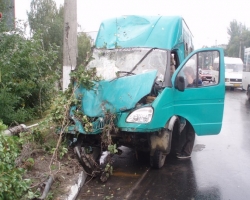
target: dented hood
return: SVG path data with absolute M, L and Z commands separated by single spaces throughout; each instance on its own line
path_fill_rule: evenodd
M 92 90 L 87 90 L 81 87 L 76 91 L 76 95 L 82 96 L 81 106 L 84 114 L 90 117 L 94 117 L 103 116 L 105 112 L 110 111 L 111 113 L 115 113 L 134 108 L 136 104 L 141 98 L 150 93 L 156 77 L 157 70 L 153 70 L 142 74 L 121 77 L 110 81 L 104 80 L 97 82 Z

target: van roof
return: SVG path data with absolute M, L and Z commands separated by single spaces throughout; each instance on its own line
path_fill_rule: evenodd
M 181 16 L 147 16 L 130 15 L 114 18 L 108 19 L 103 21 L 100 26 L 98 34 L 96 40 L 96 48 L 105 48 L 111 49 L 119 47 L 129 48 L 130 47 L 145 47 L 154 48 L 171 49 L 175 46 L 183 41 L 183 35 L 190 40 L 186 42 L 192 43 L 192 33 L 188 28 L 185 22 Z M 183 34 L 183 29 L 185 29 L 185 34 Z
M 250 47 L 246 48 L 245 47 L 245 52 L 250 52 Z
M 224 57 L 224 63 L 227 64 L 243 64 L 242 60 L 240 59 L 242 58 L 230 57 Z M 218 63 L 218 58 L 215 58 L 214 61 L 214 63 Z

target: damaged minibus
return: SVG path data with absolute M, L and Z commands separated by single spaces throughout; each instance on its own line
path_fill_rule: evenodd
M 114 145 L 132 148 L 137 152 L 147 152 L 150 157 L 150 163 L 153 168 L 160 168 L 164 165 L 166 157 L 174 147 L 173 139 L 181 133 L 186 123 L 190 123 L 198 136 L 219 134 L 222 124 L 225 91 L 224 62 L 224 53 L 222 48 L 210 48 L 194 50 L 192 34 L 183 18 L 179 16 L 138 16 L 132 15 L 108 19 L 101 23 L 96 40 L 91 60 L 86 67 L 86 71 L 95 68 L 100 80 L 95 82 L 91 91 L 81 86 L 77 88 L 75 94 L 77 98 L 81 100 L 80 106 L 72 106 L 70 113 L 71 124 L 67 128 L 66 132 L 74 136 L 75 151 L 86 172 L 93 175 L 99 170 L 99 166 L 103 161 L 103 156 L 108 155 L 107 151 L 109 147 L 102 142 L 102 133 L 106 123 L 110 122 L 111 118 L 107 119 L 107 112 L 115 117 L 111 119 L 115 128 L 108 133 Z M 199 79 L 199 69 L 207 55 L 219 59 L 218 73 L 218 79 L 208 84 L 195 84 L 191 87 L 187 87 L 187 82 L 184 71 L 186 67 L 191 67 L 197 80 Z M 75 112 L 80 110 L 91 122 L 91 131 L 85 129 L 84 121 L 75 116 Z

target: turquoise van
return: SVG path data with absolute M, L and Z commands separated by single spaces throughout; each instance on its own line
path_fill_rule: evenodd
M 76 91 L 75 95 L 81 97 L 81 107 L 72 106 L 70 113 L 72 123 L 68 128 L 68 133 L 78 135 L 76 151 L 84 166 L 85 170 L 89 173 L 94 172 L 89 157 L 94 153 L 93 149 L 98 149 L 104 151 L 106 147 L 102 145 L 101 138 L 102 132 L 105 125 L 105 116 L 107 112 L 115 115 L 115 125 L 118 131 L 111 132 L 112 142 L 119 146 L 123 145 L 134 149 L 138 152 L 148 152 L 151 160 L 151 166 L 155 168 L 161 168 L 164 164 L 166 156 L 171 152 L 172 139 L 179 135 L 187 122 L 191 124 L 197 136 L 220 134 L 222 123 L 225 91 L 224 62 L 224 53 L 222 48 L 210 48 L 194 50 L 192 34 L 183 18 L 179 16 L 133 16 L 123 16 L 106 20 L 101 23 L 93 52 L 93 60 L 87 65 L 86 70 L 95 68 L 98 76 L 102 77 L 101 81 L 96 81 L 93 89 L 88 90 L 80 86 Z M 219 61 L 218 70 L 218 78 L 215 82 L 197 83 L 188 88 L 187 78 L 184 72 L 186 68 L 193 69 L 194 79 L 200 80 L 199 69 L 206 65 L 212 65 L 215 58 Z M 80 109 L 92 122 L 93 131 L 85 131 L 84 123 L 74 116 L 75 111 Z M 95 159 L 100 159 L 102 152 L 96 154 Z M 86 148 L 91 149 L 87 155 Z

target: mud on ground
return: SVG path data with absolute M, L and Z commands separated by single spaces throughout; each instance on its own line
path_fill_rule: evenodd
M 70 191 L 70 187 L 74 184 L 80 173 L 83 169 L 79 163 L 73 151 L 70 147 L 68 151 L 61 159 L 57 157 L 52 162 L 52 155 L 45 151 L 41 149 L 34 149 L 34 146 L 31 144 L 25 144 L 21 153 L 20 157 L 16 161 L 18 166 L 22 167 L 27 169 L 27 173 L 25 174 L 24 178 L 31 179 L 32 181 L 31 187 L 33 192 L 38 191 L 42 194 L 50 175 L 53 174 L 53 182 L 46 199 L 61 200 L 66 199 L 67 195 Z

